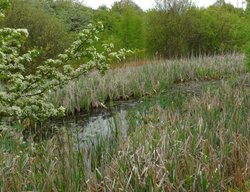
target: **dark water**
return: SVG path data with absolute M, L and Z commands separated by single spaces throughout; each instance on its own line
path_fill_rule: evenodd
M 40 124 L 38 122 L 36 125 L 26 129 L 23 132 L 24 140 L 32 140 L 36 142 L 40 142 L 48 139 L 56 135 L 61 130 L 67 130 L 73 135 L 73 139 L 77 140 L 78 144 L 80 143 L 80 146 L 90 145 L 94 145 L 98 137 L 108 137 L 113 134 L 118 129 L 120 135 L 127 136 L 128 125 L 127 118 L 128 112 L 133 109 L 143 101 L 137 100 L 128 100 L 126 101 L 118 101 L 113 104 L 105 109 L 99 109 L 93 110 L 88 113 L 83 113 L 75 114 L 72 116 L 68 116 L 64 118 L 56 119 Z
M 53 125 L 60 129 L 61 128 L 66 128 L 72 132 L 74 136 L 78 143 L 82 147 L 88 145 L 94 145 L 98 137 L 108 137 L 118 131 L 123 137 L 127 137 L 128 123 L 127 116 L 129 111 L 138 109 L 138 106 L 149 107 L 158 104 L 165 109 L 171 102 L 178 100 L 178 97 L 182 96 L 186 98 L 189 97 L 196 97 L 201 95 L 203 88 L 209 86 L 218 86 L 224 80 L 217 80 L 215 81 L 206 81 L 196 82 L 196 81 L 178 84 L 171 89 L 166 92 L 161 93 L 150 99 L 121 101 L 114 102 L 110 108 L 108 103 L 107 105 L 107 109 L 97 110 L 93 110 L 88 114 L 84 113 L 78 114 L 71 116 L 52 122 L 50 122 L 48 127 L 52 127 L 49 125 Z M 38 140 L 42 140 L 47 137 L 54 135 L 53 130 L 49 129 L 44 131 L 39 131 L 37 135 Z M 242 78 L 246 85 L 246 78 Z M 42 135 L 47 133 L 44 137 Z
M 170 101 L 175 100 L 179 94 L 184 92 L 185 95 L 199 95 L 201 89 L 201 85 L 212 82 L 206 82 L 200 83 L 192 82 L 192 83 L 176 85 L 173 90 L 170 90 L 166 93 L 160 94 L 150 99 L 135 100 L 119 101 L 113 103 L 111 108 L 107 103 L 107 109 L 101 109 L 93 110 L 89 113 L 83 113 L 77 114 L 53 121 L 48 123 L 48 129 L 42 130 L 37 133 L 35 137 L 39 141 L 43 140 L 56 134 L 50 127 L 58 127 L 56 129 L 66 128 L 75 135 L 77 135 L 76 139 L 80 146 L 88 144 L 89 145 L 94 145 L 97 137 L 107 137 L 114 133 L 118 129 L 122 136 L 127 137 L 128 123 L 127 118 L 128 112 L 132 110 L 136 110 L 137 106 L 151 106 L 157 103 L 164 108 L 168 105 Z M 47 126 L 41 125 L 42 128 Z
M 128 123 L 127 118 L 128 112 L 136 107 L 142 101 L 134 100 L 127 100 L 129 101 L 116 102 L 111 108 L 104 110 L 94 111 L 89 114 L 81 114 L 77 115 L 70 119 L 69 118 L 65 119 L 56 125 L 60 127 L 65 127 L 73 133 L 74 139 L 76 139 L 81 149 L 87 146 L 95 145 L 99 137 L 107 138 L 113 134 L 118 131 L 123 137 L 127 137 Z
M 128 117 L 129 111 L 134 110 L 138 104 L 139 105 L 140 101 L 131 100 L 129 101 L 117 102 L 111 109 L 100 111 L 94 112 L 90 114 L 86 115 L 78 115 L 71 119 L 65 119 L 63 123 L 57 124 L 57 126 L 70 130 L 72 137 L 74 145 L 75 150 L 83 152 L 84 156 L 83 158 L 87 169 L 85 170 L 93 170 L 93 164 L 96 160 L 96 156 L 93 156 L 94 148 L 98 147 L 98 145 L 112 142 L 112 139 L 115 139 L 118 144 L 121 138 L 127 137 L 129 126 Z M 105 146 L 101 146 L 104 150 Z

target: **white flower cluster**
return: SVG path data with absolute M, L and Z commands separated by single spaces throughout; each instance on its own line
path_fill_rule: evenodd
M 64 115 L 65 110 L 63 107 L 55 108 L 48 98 L 47 93 L 54 90 L 72 80 L 94 69 L 104 72 L 109 68 L 108 64 L 114 59 L 122 60 L 129 51 L 123 49 L 117 52 L 113 51 L 114 45 L 101 44 L 101 49 L 96 46 L 99 41 L 98 32 L 103 29 L 103 25 L 99 22 L 96 26 L 90 25 L 79 34 L 76 40 L 64 53 L 59 55 L 56 59 L 49 59 L 37 67 L 32 73 L 28 72 L 29 65 L 31 65 L 35 57 L 39 54 L 37 50 L 32 50 L 24 54 L 21 54 L 21 47 L 28 37 L 28 31 L 25 29 L 12 29 L 8 28 L 0 29 L 0 121 L 2 121 L 4 117 L 11 117 L 16 120 L 28 119 L 39 120 L 43 120 L 52 116 Z M 82 57 L 89 60 L 75 68 L 74 68 L 69 64 L 70 60 L 82 59 Z

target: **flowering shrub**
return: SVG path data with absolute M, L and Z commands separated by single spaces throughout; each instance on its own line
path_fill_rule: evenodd
M 97 42 L 99 42 L 98 34 L 103 28 L 103 24 L 99 23 L 95 26 L 90 24 L 88 28 L 79 33 L 75 42 L 67 49 L 55 59 L 49 59 L 37 66 L 34 72 L 28 74 L 28 68 L 32 63 L 33 59 L 39 54 L 37 50 L 31 50 L 25 54 L 21 53 L 22 46 L 28 37 L 28 31 L 25 29 L 14 29 L 8 28 L 0 29 L 0 121 L 5 117 L 10 117 L 16 120 L 28 119 L 39 120 L 43 120 L 49 117 L 56 116 L 64 114 L 64 108 L 62 107 L 57 108 L 48 100 L 47 93 L 54 90 L 72 80 L 95 69 L 105 73 L 109 66 L 108 64 L 114 59 L 123 59 L 128 50 L 122 49 L 114 53 L 112 44 L 101 44 L 101 48 L 97 49 Z M 77 60 L 80 62 L 82 58 L 88 59 L 89 60 L 75 68 L 68 63 L 72 60 Z

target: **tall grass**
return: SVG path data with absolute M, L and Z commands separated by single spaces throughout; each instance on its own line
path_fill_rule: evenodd
M 161 90 L 165 90 L 171 87 L 176 83 L 188 81 L 208 80 L 215 79 L 220 79 L 230 75 L 237 74 L 245 72 L 244 59 L 243 55 L 235 54 L 230 55 L 203 57 L 187 59 L 156 61 L 136 67 L 127 67 L 118 68 L 108 71 L 104 76 L 96 72 L 91 73 L 88 77 L 82 77 L 75 81 L 70 83 L 64 88 L 51 95 L 52 102 L 59 106 L 63 105 L 67 110 L 69 112 L 79 111 L 82 109 L 89 109 L 92 107 L 99 107 L 108 100 L 114 100 L 127 99 L 133 97 L 137 98 L 140 97 L 153 95 Z
M 52 138 L 35 144 L 32 140 L 25 142 L 22 137 L 22 128 L 18 126 L 0 131 L 0 191 L 134 191 L 246 191 L 250 191 L 250 84 L 249 73 L 242 76 L 238 75 L 244 71 L 241 55 L 220 57 L 202 58 L 195 60 L 198 64 L 194 68 L 194 60 L 183 62 L 183 68 L 177 60 L 175 64 L 159 64 L 157 73 L 153 68 L 153 64 L 131 69 L 120 69 L 111 72 L 103 77 L 93 73 L 88 79 L 98 83 L 93 87 L 89 86 L 87 90 L 93 88 L 93 92 L 97 93 L 105 78 L 121 79 L 122 75 L 131 74 L 130 79 L 126 81 L 117 81 L 119 85 L 125 84 L 133 86 L 132 76 L 136 78 L 148 79 L 153 82 L 168 80 L 169 76 L 173 78 L 170 85 L 165 84 L 161 86 L 169 88 L 176 82 L 187 82 L 184 84 L 162 93 L 155 101 L 153 106 L 131 111 L 128 119 L 130 127 L 126 137 L 122 137 L 119 127 L 115 127 L 113 137 L 99 137 L 97 144 L 90 148 L 85 149 L 80 147 L 80 140 L 76 139 L 71 130 L 62 129 Z M 208 83 L 200 85 L 199 80 L 221 78 L 226 77 L 228 78 L 213 84 Z M 75 86 L 72 95 L 77 94 L 81 98 L 85 92 Z M 144 88 L 148 91 L 156 87 L 147 88 L 146 84 L 137 87 Z M 114 85 L 115 81 L 110 79 L 109 84 Z M 162 70 L 168 69 L 164 76 Z M 211 71 L 205 76 L 204 71 Z M 202 71 L 201 78 L 197 75 Z M 237 57 L 236 64 L 232 63 Z M 144 72 L 148 75 L 141 77 Z M 132 71 L 138 75 L 133 76 Z M 191 94 L 186 90 L 192 90 Z M 125 86 L 124 89 L 131 90 Z M 181 68 L 181 71 L 174 71 Z M 61 92 L 70 91 L 67 89 Z M 213 78 L 211 74 L 216 74 Z
M 142 113 L 132 112 L 129 119 L 130 128 L 127 138 L 120 137 L 115 134 L 112 138 L 100 138 L 99 143 L 89 150 L 83 150 L 76 147 L 78 142 L 73 140 L 70 130 L 64 131 L 51 139 L 38 144 L 23 142 L 17 130 L 12 132 L 8 131 L 1 132 L 0 185 L 0 191 L 231 191 L 249 191 L 250 171 L 250 95 L 249 78 L 235 78 L 217 85 L 207 85 L 202 88 L 199 96 L 188 96 L 185 91 L 179 90 L 168 95 L 162 95 L 166 104 L 159 100 L 159 104 L 151 107 Z M 91 169 L 86 166 L 86 158 L 90 159 Z
M 231 190 L 248 191 L 250 190 L 250 113 L 250 88 L 244 87 L 242 81 L 234 84 L 225 82 L 220 86 L 214 87 L 209 87 L 202 92 L 201 96 L 188 98 L 183 95 L 176 96 L 174 100 L 169 103 L 167 108 L 163 109 L 159 106 L 154 106 L 141 117 L 141 126 L 136 125 L 131 127 L 132 130 L 128 139 L 121 143 L 117 156 L 113 157 L 112 161 L 106 168 L 102 175 L 101 179 L 94 176 L 88 184 L 89 191 L 227 191 Z

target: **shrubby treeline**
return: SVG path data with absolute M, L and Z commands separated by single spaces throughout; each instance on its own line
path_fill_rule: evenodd
M 167 58 L 206 54 L 216 54 L 237 51 L 242 51 L 247 40 L 247 32 L 250 25 L 248 21 L 247 11 L 240 8 L 236 8 L 222 0 L 219 0 L 211 6 L 207 8 L 198 8 L 189 0 L 156 0 L 156 7 L 150 10 L 144 11 L 131 0 L 122 0 L 114 3 L 110 9 L 102 5 L 96 10 L 87 7 L 79 1 L 67 0 L 10 0 L 11 6 L 5 12 L 6 17 L 1 27 L 27 28 L 30 33 L 30 37 L 24 49 L 37 48 L 42 52 L 39 61 L 43 59 L 54 57 L 68 46 L 80 30 L 85 28 L 90 23 L 94 23 L 100 21 L 104 23 L 105 29 L 101 36 L 108 42 L 114 42 L 117 48 L 126 48 L 136 50 L 136 57 L 160 57 Z
M 241 51 L 245 42 L 245 35 L 244 30 L 247 25 L 249 25 L 242 9 L 238 9 L 229 4 L 223 3 L 219 4 L 217 3 L 205 9 L 202 9 L 195 7 L 191 4 L 185 4 L 179 8 L 175 6 L 167 6 L 167 7 L 159 5 L 159 7 L 148 12 L 148 24 L 147 26 L 149 31 L 147 35 L 147 49 L 152 55 L 155 51 L 164 57 L 175 57 L 186 56 L 192 54 L 196 55 L 205 54 L 216 54 L 237 51 Z

